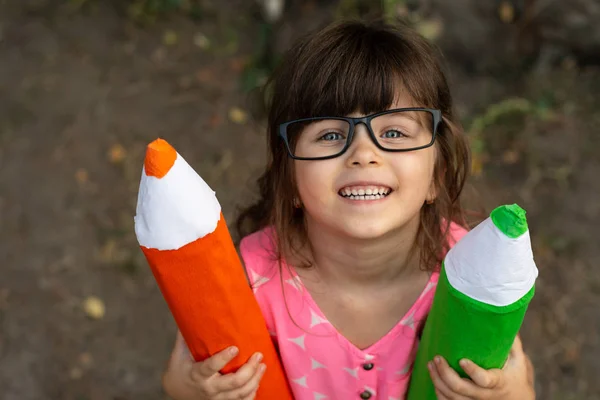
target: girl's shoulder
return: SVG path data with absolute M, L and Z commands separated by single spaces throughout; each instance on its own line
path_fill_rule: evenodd
M 277 249 L 275 239 L 275 233 L 273 227 L 267 227 L 250 234 L 242 238 L 239 245 L 239 250 L 241 258 L 249 278 L 251 284 L 255 283 L 257 277 L 263 277 L 277 271 L 278 261 Z
M 459 241 L 464 236 L 468 233 L 468 230 L 458 224 L 454 222 L 451 222 L 449 230 L 449 241 L 450 247 L 453 247 L 455 243 Z

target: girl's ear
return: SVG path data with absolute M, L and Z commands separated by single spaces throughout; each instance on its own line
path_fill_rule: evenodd
M 429 190 L 425 200 L 426 204 L 433 204 L 437 196 L 437 189 L 435 183 L 436 182 L 432 182 Z

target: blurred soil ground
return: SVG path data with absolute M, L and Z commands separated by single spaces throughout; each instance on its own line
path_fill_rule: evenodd
M 194 19 L 176 12 L 137 24 L 122 2 L 96 1 L 0 0 L 0 397 L 5 400 L 69 399 L 76 400 L 164 400 L 159 379 L 174 340 L 175 325 L 133 236 L 133 218 L 145 144 L 159 136 L 168 139 L 217 193 L 228 221 L 254 196 L 254 181 L 263 166 L 265 145 L 260 123 L 252 121 L 250 110 L 256 105 L 243 86 L 260 79 L 262 44 L 266 27 L 256 2 L 236 0 L 200 2 Z M 540 272 L 536 294 L 522 331 L 526 351 L 536 367 L 538 399 L 548 400 L 600 400 L 600 275 L 598 271 L 600 211 L 600 49 L 600 5 L 595 1 L 395 1 L 392 12 L 409 18 L 444 51 L 458 109 L 474 145 L 475 157 L 470 203 L 491 209 L 499 204 L 517 202 L 527 210 L 536 259 Z M 292 1 L 274 27 L 269 47 L 276 55 L 307 30 L 344 15 L 359 15 L 370 11 L 367 1 Z M 85 303 L 93 295 L 100 303 Z

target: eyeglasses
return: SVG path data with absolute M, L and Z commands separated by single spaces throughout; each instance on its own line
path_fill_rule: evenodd
M 436 109 L 422 108 L 399 108 L 385 111 L 358 118 L 340 117 L 316 117 L 293 120 L 279 125 L 279 134 L 284 141 L 290 157 L 300 160 L 318 160 L 334 158 L 344 153 L 351 145 L 355 131 L 355 127 L 359 124 L 364 124 L 374 144 L 381 150 L 393 152 L 402 152 L 418 150 L 432 146 L 435 140 L 437 128 L 441 120 L 441 111 Z

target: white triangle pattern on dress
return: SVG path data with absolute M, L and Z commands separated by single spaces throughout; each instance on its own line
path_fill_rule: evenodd
M 373 355 L 369 354 L 365 354 L 365 359 L 366 361 L 370 361 L 374 359 L 376 357 Z
M 320 400 L 328 398 L 329 397 L 325 395 L 317 392 L 313 392 L 314 394 L 314 400 Z
M 326 369 L 327 367 L 319 362 L 313 358 L 311 358 L 311 366 L 312 370 L 318 369 L 320 368 L 324 368 Z
M 431 289 L 437 286 L 437 282 L 428 282 L 425 288 L 420 296 L 419 295 L 419 300 L 423 298 Z
M 305 348 L 305 336 L 306 336 L 305 334 L 301 336 L 296 338 L 288 338 L 288 340 L 296 344 L 302 348 L 303 350 L 307 350 Z
M 298 290 L 302 287 L 302 284 L 300 278 L 297 276 L 295 276 L 291 278 L 284 281 L 289 284 L 293 287 Z
M 355 378 L 358 379 L 358 367 L 353 368 L 353 369 L 345 367 L 343 369 Z
M 376 390 L 368 386 L 365 386 L 364 389 L 365 390 L 369 392 L 374 396 L 376 395 Z
M 303 377 L 291 380 L 295 383 L 303 387 L 308 388 L 307 381 L 307 376 L 303 376 Z
M 253 270 L 252 269 L 248 269 L 249 273 L 250 273 L 251 283 L 253 291 L 256 292 L 258 288 L 268 282 L 270 279 L 266 277 L 260 275 Z
M 414 315 L 415 311 L 413 310 L 409 315 L 402 319 L 401 324 L 401 325 L 405 326 L 409 326 L 412 330 L 415 330 L 415 326 L 414 323 L 415 323 L 414 319 Z
M 311 314 L 311 321 L 310 328 L 312 328 L 317 325 L 324 323 L 329 323 L 329 321 L 324 318 L 323 318 L 316 313 L 313 309 L 310 310 Z
M 405 375 L 410 369 L 411 365 L 412 364 L 408 363 L 400 370 L 396 371 L 395 375 Z

